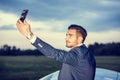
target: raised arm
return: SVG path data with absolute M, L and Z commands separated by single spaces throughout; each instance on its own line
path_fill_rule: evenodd
M 72 52 L 68 52 L 63 50 L 57 49 L 55 48 L 43 41 L 39 38 L 34 35 L 31 30 L 30 25 L 26 22 L 28 21 L 21 22 L 19 19 L 16 24 L 17 27 L 19 32 L 26 37 L 28 38 L 26 39 L 29 39 L 35 47 L 47 57 L 54 59 L 63 63 L 71 64 L 71 65 L 76 63 L 77 61 L 77 57 L 76 53 Z

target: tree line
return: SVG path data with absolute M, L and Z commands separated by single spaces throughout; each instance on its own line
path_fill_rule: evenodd
M 114 43 L 110 43 L 102 44 L 104 43 L 99 43 L 95 42 L 97 43 L 92 44 L 91 43 L 88 47 L 91 52 L 94 52 L 92 53 L 96 56 L 120 56 L 120 42 L 116 43 L 112 42 Z M 3 56 L 21 56 L 28 55 L 35 56 L 39 56 L 44 55 L 36 49 L 34 50 L 29 49 L 25 50 L 20 50 L 22 49 L 15 47 L 17 46 L 10 46 L 6 44 L 0 47 L 0 55 Z
M 116 43 L 115 42 L 111 43 L 102 44 L 101 42 L 101 44 L 96 42 L 97 43 L 92 44 L 94 45 L 89 45 L 88 48 L 93 52 L 95 56 L 120 56 L 120 42 Z
M 34 56 L 42 55 L 42 53 L 40 53 L 37 49 L 33 50 L 30 49 L 22 50 L 21 49 L 16 47 L 17 46 L 10 46 L 6 44 L 2 46 L 1 45 L 0 51 L 0 55 L 3 56 L 18 56 L 31 55 L 36 55 Z

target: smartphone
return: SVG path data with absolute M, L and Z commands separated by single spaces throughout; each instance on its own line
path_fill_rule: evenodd
M 26 9 L 22 11 L 20 19 L 22 22 L 24 21 L 28 13 L 28 9 Z

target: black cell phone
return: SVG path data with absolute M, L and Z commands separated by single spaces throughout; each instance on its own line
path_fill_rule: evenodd
M 28 13 L 28 9 L 26 9 L 22 11 L 20 19 L 22 22 L 24 21 Z

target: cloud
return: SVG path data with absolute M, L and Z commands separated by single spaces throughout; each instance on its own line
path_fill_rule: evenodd
M 97 32 L 90 32 L 89 31 L 88 36 L 86 40 L 86 44 L 92 44 L 96 42 L 100 43 L 104 43 L 115 42 L 120 42 L 120 36 L 119 38 L 120 31 L 112 30 L 111 31 L 107 31 Z
M 67 21 L 61 21 L 51 20 L 49 21 L 27 21 L 31 24 L 31 28 L 35 30 L 45 31 L 49 31 L 58 32 L 56 31 L 61 32 L 62 32 L 66 31 L 67 27 L 65 25 L 69 22 Z
M 16 30 L 2 30 L 1 32 L 0 30 L 0 35 L 2 34 L 0 41 L 0 46 L 4 45 L 5 44 L 11 45 L 12 46 L 14 45 L 19 48 L 24 49 L 35 49 L 35 47 L 34 47 L 30 44 L 29 40 L 28 40 L 23 36 Z M 64 49 L 68 50 L 69 49 L 65 47 L 65 36 L 66 32 L 56 32 L 46 31 L 48 32 L 44 31 L 37 31 L 33 32 L 33 33 L 44 41 L 56 48 L 63 49 Z M 119 36 L 120 32 L 118 31 L 104 31 L 106 32 L 102 31 L 104 32 L 88 32 L 88 34 L 87 38 L 85 42 L 86 45 L 93 44 L 96 42 L 101 43 L 103 43 L 120 42 L 120 38 Z
M 64 20 L 60 21 L 61 20 L 55 21 L 57 20 L 52 19 L 48 21 L 44 21 L 36 20 L 38 21 L 34 20 L 36 21 L 30 20 L 29 21 L 30 18 L 29 17 L 27 18 L 29 23 L 30 23 L 32 29 L 34 30 L 45 31 L 43 30 L 48 31 L 54 31 L 58 32 L 56 31 L 60 32 L 58 31 L 62 32 L 67 30 L 65 29 L 67 29 L 65 25 L 69 23 L 69 22 Z M 3 11 L 0 11 L 1 16 L 0 17 L 0 30 L 9 30 L 16 29 L 16 23 L 19 18 L 20 17 L 15 14 L 9 12 L 7 13 Z
M 0 27 L 6 26 L 10 26 L 9 25 L 13 27 L 14 25 L 15 27 L 15 22 L 16 22 L 18 17 L 14 14 L 5 12 L 0 10 Z
M 60 27 L 64 25 L 67 21 L 61 20 L 63 21 L 57 21 L 53 19 L 49 20 L 50 21 L 46 21 L 34 20 L 36 21 L 32 20 L 31 21 L 31 17 L 30 19 L 28 14 L 28 23 L 29 21 L 32 25 L 33 27 L 34 25 L 33 29 L 39 29 L 43 30 L 44 29 L 48 30 L 52 30 L 52 26 L 54 30 L 55 28 L 57 31 L 57 27 L 60 31 Z M 15 27 L 16 21 L 19 19 L 20 15 L 19 13 L 19 16 L 14 13 L 4 11 L 0 10 L 0 15 L 1 13 L 0 20 L 0 29 L 8 29 L 8 28 L 11 29 L 9 28 L 10 26 L 12 30 L 13 27 Z
M 0 27 L 0 30 L 12 30 L 17 29 L 13 27 L 10 25 L 6 25 L 8 26 L 4 26 Z
M 71 24 L 77 24 L 83 26 L 88 32 L 88 36 L 85 42 L 87 45 L 92 44 L 95 42 L 103 43 L 114 42 L 120 42 L 119 33 L 120 35 L 120 9 L 119 11 L 120 5 L 120 1 L 118 0 L 90 0 L 92 1 L 84 0 L 10 0 L 1 0 L 0 5 L 0 36 L 1 34 L 0 42 L 0 46 L 6 44 L 10 45 L 14 45 L 21 48 L 22 49 L 27 49 L 29 48 L 34 49 L 34 48 L 27 39 L 22 36 L 16 29 L 16 21 L 18 20 L 23 9 L 29 9 L 29 12 L 27 18 L 28 23 L 30 23 L 33 33 L 35 34 L 50 44 L 57 48 L 68 49 L 66 48 L 65 47 L 65 36 L 67 29 L 67 27 Z
M 21 13 L 22 9 L 24 9 L 28 8 L 29 10 L 29 12 L 27 18 L 28 22 L 30 22 L 31 26 L 34 26 L 31 28 L 38 30 L 57 31 L 64 32 L 66 31 L 66 27 L 67 27 L 71 24 L 76 24 L 80 25 L 84 27 L 89 31 L 97 32 L 113 30 L 120 30 L 120 22 L 119 24 L 120 18 L 120 11 L 119 9 L 120 5 L 120 1 L 118 0 L 92 0 L 88 2 L 87 0 L 70 0 L 72 1 L 64 0 L 57 0 L 59 1 L 53 0 L 36 0 L 30 1 L 28 0 L 12 1 L 1 0 L 0 7 L 0 15 L 1 13 L 0 20 L 1 18 L 0 24 L 1 22 L 0 27 L 9 26 L 15 27 L 16 20 L 18 19 Z

